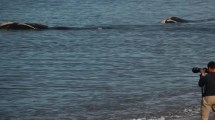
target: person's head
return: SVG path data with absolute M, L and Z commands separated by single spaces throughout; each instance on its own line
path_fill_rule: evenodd
M 215 72 L 215 62 L 214 61 L 210 61 L 207 65 L 209 73 L 210 72 Z

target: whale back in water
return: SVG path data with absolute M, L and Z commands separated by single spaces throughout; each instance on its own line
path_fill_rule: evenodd
M 48 29 L 63 30 L 68 30 L 73 28 L 67 27 L 62 26 L 50 27 L 46 25 L 35 23 L 25 23 L 9 22 L 5 22 L 0 24 L 0 29 L 13 30 L 35 30 Z
M 0 25 L 0 29 L 7 29 L 18 30 L 22 30 L 37 29 L 48 29 L 48 26 L 36 23 L 23 23 L 9 22 L 4 22 L 6 23 L 1 23 Z
M 165 24 L 170 23 L 186 23 L 190 21 L 188 20 L 187 20 L 177 17 L 170 17 L 168 18 L 167 18 L 161 21 L 161 23 Z
M 50 28 L 46 25 L 35 23 L 24 23 L 31 26 L 32 26 L 37 29 L 47 29 Z

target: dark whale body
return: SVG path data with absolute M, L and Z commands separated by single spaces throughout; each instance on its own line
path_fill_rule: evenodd
M 14 30 L 26 30 L 33 29 L 31 30 L 35 29 L 33 30 L 40 29 L 48 29 L 49 27 L 45 25 L 34 23 L 23 23 L 9 22 L 4 22 L 6 23 L 2 23 L 0 26 L 0 29 L 4 29 L 11 30 L 9 29 Z
M 214 18 L 209 19 L 195 20 L 187 20 L 177 17 L 169 17 L 165 19 L 160 22 L 161 23 L 165 24 L 174 23 L 190 23 L 190 22 L 194 23 L 209 22 L 214 22 L 215 20 Z
M 161 21 L 161 23 L 165 24 L 170 23 L 187 23 L 191 21 L 187 20 L 177 17 L 170 17 L 168 18 L 167 18 Z
M 73 28 L 65 27 L 59 27 L 61 26 L 57 27 L 50 27 L 46 25 L 35 23 L 22 23 L 10 22 L 7 22 L 0 24 L 0 29 L 13 30 L 40 30 L 49 29 L 64 30 L 71 29 Z

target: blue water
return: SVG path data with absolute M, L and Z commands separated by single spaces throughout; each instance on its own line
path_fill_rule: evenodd
M 59 1 L 55 0 L 30 0 L 14 1 L 2 0 L 0 4 L 0 22 L 10 21 L 17 22 L 32 22 L 44 24 L 51 26 L 66 26 L 75 28 L 70 30 L 53 30 L 31 31 L 0 30 L 0 119 L 3 120 L 138 120 L 146 120 L 150 119 L 159 120 L 164 120 L 185 119 L 194 120 L 199 117 L 201 94 L 201 90 L 198 86 L 198 75 L 191 72 L 192 67 L 205 67 L 208 62 L 215 59 L 214 47 L 215 45 L 215 21 L 208 21 L 196 23 L 163 25 L 158 22 L 169 16 L 176 16 L 191 20 L 197 20 L 214 19 L 215 13 L 214 7 L 215 1 L 211 0 L 204 1 L 200 0 L 191 1 L 183 0 L 116 0 L 87 0 L 83 1 L 77 0 L 63 0 Z

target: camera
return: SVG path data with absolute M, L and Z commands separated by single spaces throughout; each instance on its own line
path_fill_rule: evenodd
M 206 73 L 208 73 L 208 69 L 207 68 L 203 68 L 193 67 L 192 70 L 193 73 L 200 73 L 200 70 L 203 69 L 204 69 Z

